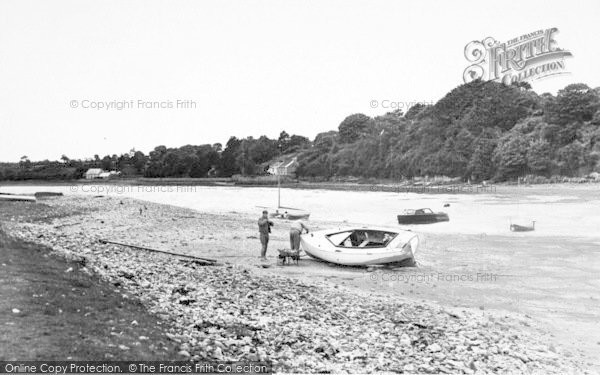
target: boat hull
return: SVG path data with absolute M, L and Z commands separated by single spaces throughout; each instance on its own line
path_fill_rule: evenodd
M 298 220 L 308 220 L 310 216 L 309 212 L 298 210 L 289 210 L 275 209 L 276 212 L 272 212 L 269 216 L 275 219 Z
M 308 233 L 301 236 L 301 247 L 311 257 L 324 261 L 336 264 L 348 266 L 360 266 L 379 265 L 393 263 L 400 263 L 409 260 L 414 261 L 414 257 L 418 246 L 418 237 L 413 233 L 405 231 L 394 239 L 388 246 L 374 248 L 370 247 L 343 247 L 333 245 L 326 237 L 327 234 L 334 233 L 340 230 L 323 231 Z
M 36 198 L 33 196 L 18 195 L 0 194 L 0 201 L 11 201 L 32 202 L 36 202 Z
M 399 224 L 426 224 L 449 221 L 449 216 L 445 213 L 434 213 L 432 214 L 408 215 L 398 215 L 397 218 Z
M 534 231 L 534 228 L 532 227 L 523 226 L 515 224 L 513 224 L 510 226 L 510 230 L 514 232 L 525 232 Z

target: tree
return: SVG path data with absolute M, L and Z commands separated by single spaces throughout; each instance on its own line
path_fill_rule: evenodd
M 352 143 L 358 140 L 362 136 L 366 134 L 368 128 L 372 121 L 372 119 L 364 114 L 358 113 L 359 114 L 354 114 L 347 117 L 341 122 L 338 128 L 339 132 L 340 142 L 345 143 Z
M 600 110 L 600 98 L 597 92 L 584 84 L 579 83 L 577 84 L 570 84 L 563 89 L 559 90 L 555 100 L 546 102 L 545 114 L 547 122 L 555 123 L 560 125 L 564 125 L 571 122 L 582 122 L 591 121 L 596 111 Z
M 410 120 L 414 120 L 428 107 L 422 103 L 418 103 L 410 107 L 404 116 L 405 119 Z
M 489 179 L 495 174 L 495 166 L 493 160 L 494 151 L 496 146 L 496 143 L 494 139 L 480 138 L 476 143 L 475 148 L 468 165 L 468 170 L 471 178 L 472 178 L 476 181 L 480 181 Z
M 277 141 L 277 147 L 280 153 L 285 154 L 289 147 L 290 140 L 290 136 L 289 135 L 286 131 L 282 131 L 279 136 L 279 137 Z
M 532 142 L 529 148 L 527 153 L 527 157 L 528 167 L 531 172 L 538 175 L 545 175 L 547 176 L 551 174 L 552 167 L 551 156 L 551 148 L 550 143 L 543 139 Z
M 560 169 L 560 174 L 571 176 L 575 175 L 579 172 L 579 168 L 585 165 L 584 156 L 584 146 L 579 142 L 577 141 L 563 147 L 557 151 L 557 162 Z
M 310 144 L 310 142 L 308 138 L 303 136 L 297 135 L 296 136 L 295 134 L 290 137 L 289 144 L 287 151 L 292 152 L 302 148 Z
M 131 159 L 131 162 L 137 173 L 143 174 L 148 159 L 144 154 L 144 153 L 140 151 L 136 151 Z
M 240 173 L 240 166 L 237 161 L 238 158 L 241 152 L 241 147 L 242 141 L 236 137 L 232 136 L 228 141 L 225 148 L 221 154 L 220 164 L 219 167 L 220 175 L 225 177 L 229 177 L 235 174 Z
M 496 150 L 496 155 L 499 177 L 502 178 L 512 178 L 522 176 L 526 173 L 527 167 L 527 156 L 528 142 L 526 139 L 516 132 L 511 132 L 502 138 Z
M 20 158 L 19 166 L 20 164 L 21 169 L 29 169 L 31 166 L 31 162 L 28 157 L 28 156 L 25 155 Z

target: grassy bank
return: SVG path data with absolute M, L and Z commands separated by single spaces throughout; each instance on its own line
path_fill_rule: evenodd
M 80 258 L 67 259 L 56 254 L 52 255 L 50 248 L 9 238 L 0 228 L 0 325 L 2 329 L 0 335 L 0 359 L 15 361 L 38 360 L 170 360 L 176 355 L 175 346 L 164 334 L 164 323 L 146 311 L 137 299 L 129 297 L 127 292 L 113 284 L 101 281 L 97 276 L 90 273 Z

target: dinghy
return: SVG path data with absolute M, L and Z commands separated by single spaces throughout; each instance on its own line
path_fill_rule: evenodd
M 277 174 L 278 180 L 278 199 L 277 208 L 274 208 L 262 206 L 256 206 L 260 208 L 267 209 L 270 217 L 276 219 L 299 220 L 308 220 L 310 216 L 310 212 L 301 209 L 281 206 L 281 195 L 280 174 Z
M 447 221 L 449 221 L 449 215 L 443 212 L 434 212 L 428 208 L 423 208 L 421 209 L 412 209 L 406 210 L 401 214 L 397 216 L 398 222 L 400 224 L 426 224 Z
M 276 211 L 269 215 L 273 218 L 278 218 L 292 220 L 298 220 L 302 219 L 307 220 L 311 214 L 309 212 L 299 209 L 287 207 L 280 207 L 274 210 Z
M 336 264 L 354 266 L 396 263 L 411 259 L 413 260 L 419 244 L 419 237 L 411 231 L 398 230 L 381 227 L 350 227 L 348 228 L 331 229 L 307 233 L 301 236 L 301 245 L 303 250 L 312 257 Z
M 535 221 L 532 221 L 532 225 L 530 226 L 524 226 L 510 223 L 510 230 L 514 232 L 523 232 L 534 231 L 535 229 Z
M 33 196 L 22 195 L 4 194 L 0 194 L 0 201 L 17 201 L 32 202 L 36 202 L 36 198 Z

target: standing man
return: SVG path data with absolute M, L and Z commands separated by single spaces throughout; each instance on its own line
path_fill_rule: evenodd
M 262 217 L 258 219 L 258 226 L 260 235 L 260 239 L 262 247 L 261 254 L 261 259 L 266 261 L 266 255 L 267 247 L 269 239 L 269 234 L 271 231 L 270 227 L 274 225 L 274 223 L 268 219 L 268 211 L 264 210 L 262 213 Z
M 302 220 L 298 220 L 293 222 L 290 230 L 290 243 L 292 251 L 298 252 L 300 248 L 300 236 L 304 229 L 308 234 L 309 229 Z

